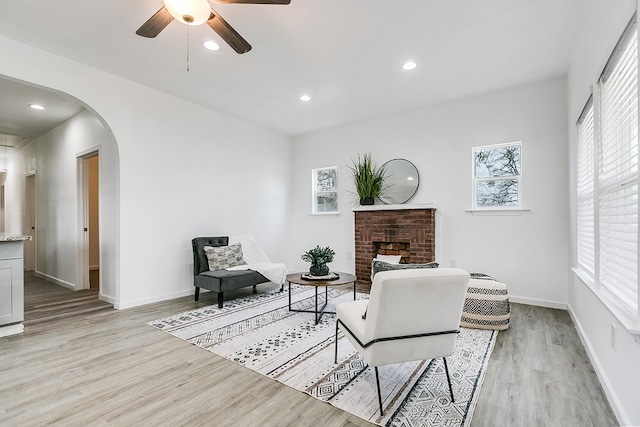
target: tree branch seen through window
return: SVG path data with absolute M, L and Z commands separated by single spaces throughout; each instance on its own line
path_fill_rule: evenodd
M 474 169 L 473 182 L 474 207 L 478 208 L 497 207 L 512 207 L 519 206 L 519 202 L 521 167 L 521 142 L 504 144 L 479 147 L 474 147 L 473 152 Z

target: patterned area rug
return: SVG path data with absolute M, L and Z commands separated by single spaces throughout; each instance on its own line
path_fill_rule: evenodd
M 283 292 L 273 291 L 226 302 L 223 308 L 210 306 L 150 322 L 155 327 L 326 402 L 378 425 L 411 427 L 416 426 L 469 426 L 497 333 L 494 331 L 462 328 L 456 342 L 455 354 L 447 358 L 456 402 L 451 402 L 442 360 L 438 359 L 381 366 L 379 370 L 385 414 L 380 418 L 374 372 L 343 336 L 339 336 L 338 364 L 334 364 L 335 315 L 325 314 L 315 326 L 314 314 L 288 311 L 288 290 Z M 313 287 L 291 286 L 291 296 L 294 309 L 313 310 L 315 302 Z M 353 300 L 353 288 L 329 288 L 327 311 L 334 311 L 337 303 Z M 369 295 L 357 293 L 357 299 L 368 298 Z M 324 302 L 324 291 L 319 301 Z

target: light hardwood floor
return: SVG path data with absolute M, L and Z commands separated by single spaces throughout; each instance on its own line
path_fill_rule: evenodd
M 223 426 L 368 426 L 372 424 L 146 325 L 148 321 L 217 302 L 214 293 L 203 293 L 198 303 L 188 297 L 118 312 L 99 303 L 100 309 L 95 309 L 96 299 L 78 305 L 77 294 L 29 275 L 26 279 L 26 306 L 35 307 L 26 311 L 25 333 L 0 339 L 0 426 Z M 616 422 L 568 314 L 564 311 L 513 304 L 510 330 L 499 334 L 471 426 L 612 426 Z M 43 300 L 58 307 L 56 315 L 40 316 Z M 58 304 L 76 298 L 76 304 L 63 308 Z M 250 293 L 249 289 L 228 294 L 230 298 Z M 258 291 L 268 289 L 270 285 L 258 285 Z

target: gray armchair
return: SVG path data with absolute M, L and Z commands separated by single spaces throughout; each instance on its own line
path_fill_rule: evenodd
M 269 282 L 269 280 L 261 274 L 252 270 L 235 270 L 237 271 L 224 270 L 210 271 L 207 257 L 204 250 L 205 246 L 219 247 L 220 246 L 228 246 L 229 240 L 228 236 L 221 237 L 197 237 L 192 239 L 194 284 L 195 290 L 194 299 L 198 302 L 200 287 L 217 293 L 217 297 L 218 307 L 223 308 L 224 292 L 249 286 L 253 286 L 253 292 L 256 293 L 256 285 L 262 283 Z

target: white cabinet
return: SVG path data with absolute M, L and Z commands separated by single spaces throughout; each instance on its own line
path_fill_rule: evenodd
M 23 241 L 0 241 L 0 326 L 21 323 L 24 319 L 24 283 L 23 260 Z

